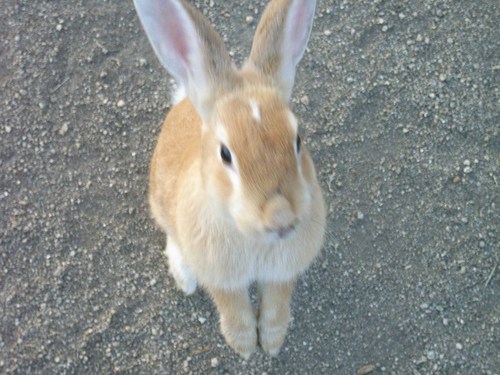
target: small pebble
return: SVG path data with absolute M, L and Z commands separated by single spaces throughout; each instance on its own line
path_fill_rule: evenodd
M 420 365 L 427 362 L 427 357 L 423 356 L 417 360 L 416 361 L 415 363 L 418 365 Z
M 357 214 L 357 218 L 358 220 L 362 220 L 364 218 L 364 214 L 360 211 L 358 211 Z
M 470 166 L 471 164 L 470 160 L 466 159 L 465 161 L 464 159 L 463 165 L 466 166 Z
M 117 103 L 117 107 L 123 107 L 125 104 L 124 100 L 122 100 L 120 99 Z
M 215 357 L 211 359 L 211 367 L 213 368 L 217 367 L 219 363 L 218 358 Z
M 139 66 L 142 67 L 147 65 L 147 60 L 144 58 L 140 58 L 139 61 Z
M 245 20 L 247 24 L 251 24 L 253 22 L 254 18 L 251 16 L 247 16 Z
M 454 176 L 452 181 L 456 184 L 460 182 L 461 180 L 460 176 L 456 175 L 458 176 Z
M 377 18 L 376 23 L 380 25 L 384 24 L 385 22 L 386 21 L 382 18 Z
M 463 347 L 464 346 L 460 343 L 456 343 L 456 349 L 461 350 Z
M 439 80 L 442 82 L 446 81 L 447 77 L 446 74 L 440 74 L 439 76 Z
M 357 375 L 366 375 L 372 372 L 376 367 L 375 365 L 365 365 L 357 370 Z
M 428 360 L 434 360 L 436 357 L 436 355 L 434 351 L 428 351 L 426 355 Z
M 464 173 L 466 174 L 470 174 L 472 172 L 472 168 L 470 166 L 466 166 L 463 170 Z
M 388 26 L 386 25 L 385 24 L 382 28 L 382 31 L 385 32 L 388 30 Z
M 198 316 L 198 321 L 202 324 L 204 324 L 206 322 L 206 318 L 200 316 L 199 318 Z
M 64 123 L 61 128 L 60 128 L 58 132 L 62 136 L 66 134 L 68 130 L 68 123 Z
M 10 126 L 5 126 L 5 129 L 6 133 L 10 133 L 12 129 Z
M 447 326 L 449 324 L 449 320 L 447 318 L 443 318 L 443 325 Z
M 479 247 L 482 248 L 483 248 L 487 245 L 486 244 L 484 241 L 480 241 L 479 243 Z
M 62 24 L 57 24 L 56 26 L 56 30 L 59 31 L 61 31 L 63 27 Z
M 303 96 L 300 100 L 300 101 L 302 104 L 307 106 L 310 103 L 309 100 L 308 96 Z
M 331 31 L 327 29 L 328 30 L 324 30 L 324 32 L 323 32 L 325 36 L 330 36 L 332 32 Z

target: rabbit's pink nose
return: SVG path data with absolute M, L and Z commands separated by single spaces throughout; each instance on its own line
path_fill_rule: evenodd
M 263 217 L 264 225 L 267 231 L 277 233 L 280 238 L 283 238 L 295 229 L 297 218 L 288 200 L 283 195 L 275 195 L 267 202 L 264 208 Z

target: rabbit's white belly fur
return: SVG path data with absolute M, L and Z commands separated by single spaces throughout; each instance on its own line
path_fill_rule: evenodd
M 271 245 L 242 235 L 228 219 L 221 219 L 220 213 L 215 212 L 210 206 L 202 185 L 190 183 L 185 189 L 190 192 L 181 196 L 177 208 L 177 227 L 176 234 L 183 257 L 201 284 L 205 286 L 226 289 L 236 289 L 245 287 L 254 281 L 289 281 L 305 270 L 319 252 L 322 243 L 323 229 L 323 217 L 314 218 L 302 222 L 295 233 L 285 240 L 277 241 Z M 315 186 L 313 194 L 320 194 L 319 188 Z M 320 208 L 311 212 L 322 212 L 322 206 Z M 311 202 L 323 202 L 313 198 Z

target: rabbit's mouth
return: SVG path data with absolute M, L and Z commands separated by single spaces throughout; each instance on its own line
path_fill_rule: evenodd
M 280 228 L 278 229 L 277 233 L 281 240 L 286 238 L 293 233 L 295 229 L 295 225 L 289 225 L 291 226 Z
M 279 227 L 274 229 L 272 228 L 266 228 L 266 233 L 273 235 L 273 234 L 277 235 L 280 240 L 286 239 L 287 238 L 291 236 L 295 231 L 296 223 L 293 223 L 288 225 Z
M 266 227 L 264 231 L 260 237 L 264 243 L 272 245 L 282 241 L 293 239 L 296 235 L 297 231 L 298 222 L 293 222 L 295 223 L 285 226 L 276 228 L 272 228 Z

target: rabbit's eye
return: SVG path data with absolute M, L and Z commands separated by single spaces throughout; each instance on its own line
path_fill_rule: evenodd
M 301 140 L 300 136 L 298 134 L 297 136 L 296 143 L 296 148 L 298 154 L 300 152 Z
M 226 146 L 222 144 L 220 150 L 220 154 L 222 159 L 225 164 L 231 164 L 232 160 L 231 154 L 229 150 Z

